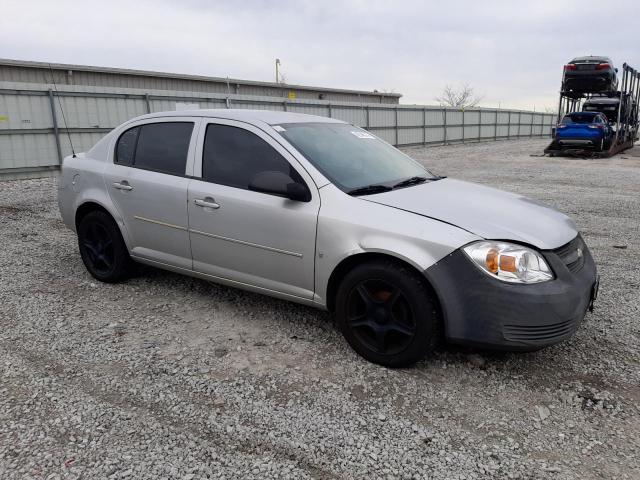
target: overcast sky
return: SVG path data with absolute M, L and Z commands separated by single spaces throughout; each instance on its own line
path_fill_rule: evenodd
M 554 0 L 518 1 L 396 1 L 239 1 L 190 0 L 174 1 L 26 1 L 2 0 L 0 19 L 0 57 L 6 58 L 153 70 L 256 80 L 274 81 L 274 60 L 280 58 L 287 83 L 355 89 L 393 91 L 403 94 L 402 103 L 433 104 L 445 85 L 458 86 L 468 82 L 483 98 L 481 105 L 542 110 L 555 107 L 563 64 L 572 57 L 587 54 L 609 55 L 619 67 L 625 61 L 639 68 L 640 19 L 637 1 Z

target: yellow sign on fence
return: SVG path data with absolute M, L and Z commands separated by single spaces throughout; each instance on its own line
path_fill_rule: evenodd
M 0 122 L 5 122 L 9 121 L 9 117 L 6 115 L 0 115 Z
M 295 91 L 289 91 L 288 96 L 289 99 L 291 100 L 295 100 L 297 97 L 297 95 Z

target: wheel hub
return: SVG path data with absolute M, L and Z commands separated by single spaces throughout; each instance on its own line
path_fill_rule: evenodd
M 347 322 L 354 334 L 362 343 L 375 352 L 385 354 L 394 354 L 406 348 L 412 341 L 416 332 L 415 319 L 403 293 L 399 288 L 384 281 L 376 279 L 363 281 L 356 285 L 350 295 L 347 316 Z
M 375 321 L 379 324 L 384 324 L 388 322 L 389 320 L 389 312 L 386 308 L 379 306 L 381 307 L 375 307 L 372 313 L 372 316 Z

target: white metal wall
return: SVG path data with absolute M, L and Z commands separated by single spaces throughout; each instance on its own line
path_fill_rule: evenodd
M 348 103 L 334 103 L 316 100 L 293 100 L 239 95 L 207 94 L 161 90 L 145 91 L 133 89 L 98 87 L 58 86 L 57 91 L 46 84 L 33 84 L 0 82 L 0 177 L 7 178 L 37 175 L 55 168 L 60 164 L 60 158 L 71 153 L 67 132 L 71 137 L 76 152 L 88 150 L 103 135 L 126 120 L 146 113 L 176 109 L 176 103 L 197 104 L 199 108 L 241 108 L 289 111 L 337 118 L 368 129 L 389 143 L 400 146 L 440 144 L 550 135 L 555 115 L 520 111 L 470 108 L 465 110 L 427 106 L 414 106 Z

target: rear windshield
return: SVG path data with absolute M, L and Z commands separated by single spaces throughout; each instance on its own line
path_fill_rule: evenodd
M 571 114 L 573 115 L 568 115 L 563 118 L 562 123 L 563 124 L 575 123 L 582 124 L 588 124 L 593 123 L 595 119 L 595 115 L 575 114 Z
M 606 58 L 577 58 L 575 59 L 568 63 L 609 63 L 609 60 Z

